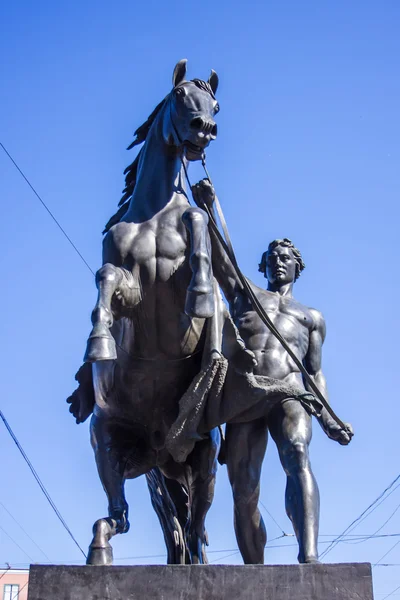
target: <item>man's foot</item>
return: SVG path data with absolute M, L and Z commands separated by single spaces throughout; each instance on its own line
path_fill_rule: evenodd
M 320 563 L 322 562 L 315 558 L 309 558 L 311 559 L 307 559 L 301 564 L 322 564 Z

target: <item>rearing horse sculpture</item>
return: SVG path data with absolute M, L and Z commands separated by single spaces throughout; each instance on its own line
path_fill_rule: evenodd
M 219 433 L 216 429 L 198 443 L 184 464 L 175 462 L 165 448 L 164 441 L 170 427 L 176 418 L 180 399 L 200 369 L 206 336 L 206 320 L 214 314 L 214 289 L 207 216 L 201 209 L 190 207 L 186 191 L 183 161 L 199 160 L 208 144 L 218 136 L 214 116 L 219 110 L 215 95 L 219 79 L 213 70 L 207 82 L 200 80 L 186 81 L 186 60 L 176 64 L 173 77 L 173 90 L 155 109 L 145 124 L 136 131 L 136 139 L 130 147 L 145 142 L 135 161 L 128 167 L 122 207 L 108 224 L 103 246 L 103 265 L 96 275 L 98 299 L 92 314 L 93 329 L 88 340 L 85 364 L 76 375 L 81 387 L 70 397 L 71 411 L 80 423 L 93 411 L 90 429 L 99 475 L 108 498 L 109 516 L 94 523 L 94 539 L 89 549 L 88 564 L 112 564 L 112 550 L 108 540 L 117 533 L 125 533 L 129 530 L 128 507 L 124 493 L 124 480 L 148 473 L 156 467 L 164 474 L 168 493 L 172 501 L 185 490 L 188 509 L 186 540 L 187 547 L 174 561 L 200 563 L 204 561 L 205 517 L 212 500 L 217 455 L 219 447 Z M 175 505 L 183 506 L 181 496 Z

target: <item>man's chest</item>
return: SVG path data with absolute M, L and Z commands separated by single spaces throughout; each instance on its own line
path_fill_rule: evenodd
M 265 291 L 263 294 L 257 294 L 258 300 L 270 319 L 281 333 L 291 337 L 298 335 L 302 332 L 307 333 L 312 328 L 313 320 L 310 310 L 292 298 L 279 296 L 279 294 Z M 233 309 L 233 317 L 240 333 L 246 337 L 269 331 L 267 327 L 255 311 L 251 303 L 245 296 L 234 302 Z

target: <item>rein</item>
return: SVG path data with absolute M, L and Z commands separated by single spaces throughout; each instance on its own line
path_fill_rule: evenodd
M 337 416 L 311 377 L 307 370 L 278 330 L 262 306 L 246 278 L 241 271 L 236 258 L 224 215 L 220 203 L 215 193 L 214 200 L 216 209 L 222 228 L 224 234 L 223 238 L 213 214 L 209 207 L 205 204 L 200 207 L 206 212 L 209 218 L 209 223 L 212 230 L 215 234 L 230 260 L 244 291 L 257 314 L 272 334 L 276 337 L 298 368 L 307 383 L 328 413 L 332 418 L 344 431 L 349 432 L 347 425 Z M 205 155 L 203 155 L 202 164 L 207 178 L 214 189 L 211 178 L 207 169 L 205 159 Z M 191 186 L 186 166 L 182 158 L 181 159 L 188 184 L 191 190 Z

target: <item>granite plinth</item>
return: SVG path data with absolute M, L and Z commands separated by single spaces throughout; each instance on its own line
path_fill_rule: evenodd
M 341 564 L 289 565 L 264 566 L 260 565 L 237 566 L 233 565 L 116 566 L 108 567 L 32 565 L 30 573 L 28 600 L 232 600 L 373 600 L 371 566 L 366 563 L 347 563 Z

